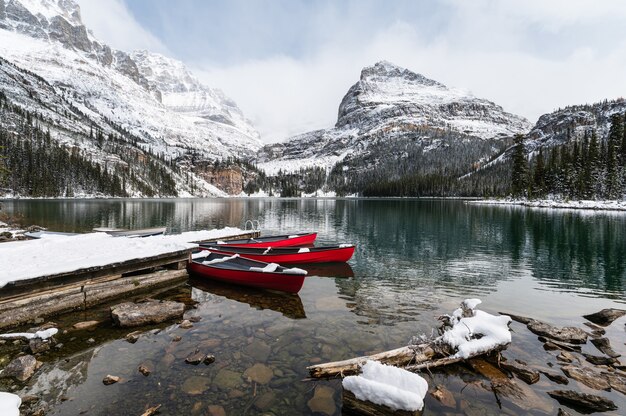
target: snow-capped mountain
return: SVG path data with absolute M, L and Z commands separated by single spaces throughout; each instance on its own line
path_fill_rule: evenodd
M 506 112 L 499 106 L 487 100 L 475 97 L 467 91 L 449 87 L 406 69 L 384 61 L 362 69 L 360 80 L 350 88 L 339 106 L 337 122 L 333 128 L 305 133 L 278 144 L 268 145 L 259 152 L 257 162 L 269 175 L 279 171 L 293 171 L 305 166 L 331 167 L 339 162 L 370 155 L 371 151 L 378 149 L 386 143 L 409 140 L 412 147 L 419 146 L 427 153 L 438 148 L 454 146 L 454 142 L 443 140 L 440 132 L 450 132 L 457 141 L 495 141 L 521 133 L 527 133 L 532 126 L 526 119 Z M 491 156 L 487 153 L 478 158 Z
M 54 95 L 61 98 L 85 116 L 78 120 L 66 119 L 65 114 L 48 109 L 45 101 L 40 107 L 41 112 L 49 117 L 47 124 L 53 140 L 63 143 L 77 143 L 85 152 L 90 150 L 89 140 L 77 140 L 76 135 L 88 136 L 93 129 L 101 129 L 105 135 L 115 132 L 130 134 L 140 149 L 181 161 L 192 154 L 195 159 L 213 160 L 253 154 L 261 145 L 259 135 L 232 100 L 220 91 L 203 85 L 178 61 L 144 51 L 130 54 L 113 49 L 96 39 L 82 23 L 79 5 L 73 0 L 0 0 L 0 56 L 12 63 L 39 76 L 47 82 L 54 91 Z M 18 95 L 11 95 L 10 90 L 14 85 L 0 83 L 0 91 L 7 91 L 8 98 L 16 104 L 27 105 Z M 200 194 L 215 190 L 205 182 L 196 186 Z M 194 168 L 186 162 L 186 168 Z
M 611 117 L 615 114 L 626 114 L 626 102 L 623 98 L 618 100 L 607 101 L 591 104 L 569 106 L 541 116 L 526 137 L 525 144 L 527 151 L 532 151 L 541 146 L 548 148 L 560 145 L 573 140 L 580 140 L 587 134 L 595 132 L 599 140 L 605 139 L 608 135 L 611 124 Z

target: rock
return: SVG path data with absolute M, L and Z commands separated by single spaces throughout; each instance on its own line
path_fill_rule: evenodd
M 588 362 L 595 365 L 612 365 L 618 362 L 619 361 L 615 358 L 602 356 L 598 356 L 585 353 L 583 353 L 583 355 Z
M 172 338 L 172 342 L 178 342 L 182 340 L 182 337 L 177 335 Z
M 103 382 L 104 385 L 110 385 L 116 383 L 120 380 L 120 377 L 111 375 L 108 375 L 104 377 Z
M 327 415 L 333 415 L 336 410 L 335 402 L 333 397 L 334 395 L 334 390 L 331 388 L 326 386 L 318 385 L 315 389 L 314 395 L 307 403 L 310 410 L 315 413 L 319 413 Z
M 215 362 L 215 356 L 211 354 L 207 354 L 203 361 L 204 364 L 207 365 L 211 364 L 211 363 Z
M 130 343 L 134 343 L 133 344 L 139 339 L 139 337 L 142 333 L 142 331 L 135 331 L 130 333 L 125 336 L 125 340 Z
M 605 329 L 598 325 L 590 322 L 584 322 L 583 324 L 587 326 L 592 329 L 594 336 L 601 336 L 605 334 L 606 333 Z
M 252 358 L 257 361 L 263 362 L 267 361 L 270 354 L 271 349 L 265 342 L 255 339 L 253 342 L 244 348 L 244 353 Z
M 31 378 L 37 369 L 41 367 L 42 363 L 38 361 L 33 355 L 25 355 L 16 358 L 8 364 L 0 375 L 1 378 L 11 377 L 23 382 Z
M 222 368 L 217 374 L 214 380 L 214 383 L 225 390 L 235 389 L 242 384 L 241 374 L 237 372 L 230 370 L 226 368 Z
M 209 387 L 211 383 L 209 378 L 200 376 L 192 376 L 185 380 L 182 387 L 182 391 L 190 395 L 199 395 L 206 391 Z
M 44 352 L 49 351 L 53 343 L 52 338 L 46 339 L 34 338 L 29 341 L 29 348 L 32 354 L 36 354 Z
M 600 338 L 592 339 L 591 342 L 596 348 L 608 356 L 614 358 L 620 357 L 622 355 L 617 353 L 611 348 L 610 342 L 608 338 L 602 337 L 604 338 Z
M 276 396 L 274 392 L 270 391 L 267 391 L 261 395 L 255 400 L 253 405 L 257 409 L 262 412 L 265 411 L 270 408 L 274 401 Z
M 621 393 L 626 395 L 626 376 L 615 373 L 602 373 L 606 378 L 610 384 L 611 388 Z
M 608 309 L 604 309 L 596 313 L 582 316 L 586 319 L 598 325 L 605 327 L 611 324 L 612 322 L 626 314 L 626 310 L 610 308 Z
M 201 321 L 202 317 L 198 316 L 192 316 L 188 318 L 189 321 L 193 323 L 196 323 Z
M 209 405 L 208 408 L 208 415 L 211 416 L 226 416 L 226 413 L 225 408 L 219 405 Z
M 267 366 L 260 363 L 258 363 L 247 369 L 244 373 L 244 376 L 249 378 L 254 381 L 260 384 L 266 384 L 272 379 L 273 375 L 273 371 Z
M 114 322 L 121 327 L 129 327 L 140 326 L 159 323 L 172 319 L 180 318 L 184 313 L 184 304 L 171 301 L 165 301 L 149 300 L 140 304 L 129 302 L 119 304 L 111 307 L 111 315 Z
M 159 404 L 158 405 L 148 408 L 145 412 L 140 415 L 143 416 L 151 416 L 157 413 L 160 408 L 163 405 Z
M 436 399 L 445 407 L 456 409 L 456 401 L 452 393 L 443 386 L 441 385 L 437 385 L 435 391 L 429 393 Z
M 188 329 L 193 327 L 193 323 L 189 320 L 183 320 L 179 325 L 180 328 L 184 329 Z
M 516 374 L 517 376 L 528 384 L 533 384 L 540 380 L 540 375 L 538 371 L 531 369 L 524 365 L 507 362 L 503 361 L 500 363 L 500 367 L 512 372 Z
M 196 365 L 205 360 L 206 356 L 206 354 L 197 351 L 196 349 L 194 353 L 189 354 L 185 360 L 185 362 L 189 364 Z
M 568 365 L 561 368 L 564 373 L 569 377 L 578 381 L 592 388 L 600 390 L 610 390 L 610 385 L 608 380 L 599 373 L 589 368 L 584 367 L 580 367 Z
M 71 327 L 75 330 L 94 330 L 101 322 L 99 321 L 94 320 L 90 321 L 85 321 L 76 323 Z
M 580 345 L 574 345 L 559 341 L 546 338 L 546 337 L 542 336 L 538 337 L 539 341 L 544 342 L 544 349 L 549 350 L 560 349 L 568 351 L 578 352 L 582 349 Z M 546 348 L 546 344 L 550 344 L 550 348 Z
M 534 319 L 527 317 L 512 314 L 503 312 L 499 312 L 500 315 L 506 315 L 510 317 L 511 317 L 511 319 L 515 321 L 523 324 L 526 325 L 531 322 L 535 320 Z
M 579 328 L 575 327 L 567 327 L 559 328 L 543 322 L 534 319 L 527 324 L 527 328 L 532 332 L 538 335 L 544 336 L 558 341 L 571 343 L 574 344 L 582 344 L 586 343 L 588 336 L 586 332 Z
M 548 391 L 547 394 L 563 404 L 572 405 L 581 409 L 587 412 L 603 412 L 617 410 L 617 407 L 613 401 L 600 396 L 567 390 Z
M 138 370 L 142 375 L 147 376 L 151 373 L 151 370 L 147 365 L 143 364 L 138 367 Z
M 575 356 L 568 352 L 564 351 L 562 351 L 556 358 L 558 359 L 556 360 L 562 361 L 567 363 L 571 363 L 575 361 L 579 361 Z
M 569 413 L 565 411 L 560 408 L 558 410 L 557 416 L 571 416 L 570 413 Z
M 569 380 L 564 376 L 560 374 L 550 372 L 546 371 L 540 371 L 541 373 L 542 374 L 552 381 L 558 384 L 565 384 L 565 385 L 569 384 Z

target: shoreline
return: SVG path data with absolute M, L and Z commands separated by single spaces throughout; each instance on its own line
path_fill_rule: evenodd
M 487 199 L 483 200 L 475 200 L 467 201 L 468 204 L 493 205 L 521 206 L 531 208 L 560 209 L 573 209 L 580 210 L 603 211 L 626 211 L 626 201 L 614 200 L 603 200 L 599 201 L 591 200 L 563 201 L 545 200 L 494 200 Z

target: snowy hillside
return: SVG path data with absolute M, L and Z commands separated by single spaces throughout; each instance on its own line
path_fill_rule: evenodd
M 285 142 L 264 147 L 259 153 L 257 159 L 259 166 L 271 175 L 279 171 L 293 171 L 305 166 L 317 166 L 329 168 L 341 161 L 372 156 L 369 152 L 384 143 L 410 140 L 413 146 L 420 146 L 423 153 L 442 147 L 441 139 L 433 140 L 429 132 L 450 131 L 457 139 L 469 141 L 481 140 L 494 141 L 529 131 L 532 125 L 523 118 L 506 112 L 499 106 L 487 100 L 478 98 L 463 90 L 451 88 L 404 68 L 383 61 L 363 69 L 359 81 L 351 87 L 340 103 L 336 127 L 303 134 L 290 139 Z M 475 160 L 467 161 L 468 165 L 490 155 L 486 154 Z M 454 146 L 454 142 L 446 142 L 445 147 Z
M 68 119 L 64 113 L 52 109 L 55 105 L 46 105 L 45 98 L 49 95 L 42 93 L 39 111 L 51 119 L 46 121 L 53 140 L 63 143 L 71 143 L 88 152 L 95 146 L 86 139 L 76 140 L 77 134 L 87 137 L 95 129 L 102 130 L 105 136 L 110 133 L 128 134 L 140 149 L 171 159 L 186 160 L 191 153 L 195 159 L 211 160 L 250 155 L 261 146 L 258 133 L 245 118 L 235 103 L 219 91 L 203 85 L 179 62 L 159 55 L 143 52 L 130 54 L 112 49 L 95 38 L 82 23 L 79 7 L 74 0 L 0 0 L 0 56 L 20 67 L 42 77 L 54 91 L 53 96 L 60 97 L 84 116 L 80 120 Z M 14 91 L 16 86 L 5 79 L 0 81 L 0 91 L 4 91 L 10 100 L 28 110 L 28 101 Z M 198 177 L 197 189 L 199 194 L 219 192 Z M 35 87 L 31 94 L 40 94 Z

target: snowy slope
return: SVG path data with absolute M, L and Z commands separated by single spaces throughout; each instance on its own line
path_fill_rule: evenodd
M 208 160 L 251 154 L 260 147 L 259 135 L 243 115 L 235 103 L 219 91 L 203 85 L 179 62 L 165 57 L 144 52 L 130 54 L 112 49 L 95 38 L 82 23 L 79 7 L 74 0 L 0 0 L 0 56 L 42 77 L 55 89 L 56 93 L 88 118 L 71 126 L 63 125 L 51 129 L 53 139 L 63 142 L 74 142 L 74 137 L 66 130 L 87 134 L 93 126 L 103 128 L 105 134 L 111 131 L 112 126 L 119 131 L 126 131 L 137 138 L 141 148 L 176 159 L 190 153 Z M 16 86 L 3 82 L 0 87 L 13 100 L 11 91 Z M 78 145 L 87 151 L 90 147 L 89 143 L 81 140 Z M 68 123 L 59 115 L 50 122 Z M 206 184 L 198 184 L 201 189 L 208 189 Z
M 449 131 L 468 140 L 497 140 L 530 131 L 531 125 L 526 119 L 506 112 L 499 106 L 487 100 L 475 97 L 467 91 L 448 87 L 438 82 L 385 61 L 381 61 L 362 70 L 360 80 L 352 86 L 344 97 L 339 107 L 337 123 L 334 128 L 307 133 L 291 138 L 285 142 L 264 147 L 257 156 L 258 165 L 269 174 L 275 174 L 278 170 L 293 171 L 305 166 L 323 166 L 329 169 L 338 162 L 352 158 L 370 157 L 369 152 L 386 142 L 411 141 L 412 145 L 422 146 L 425 153 L 437 148 L 439 142 L 431 140 L 428 131 Z

